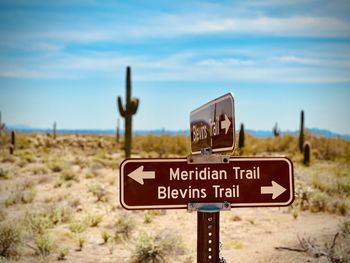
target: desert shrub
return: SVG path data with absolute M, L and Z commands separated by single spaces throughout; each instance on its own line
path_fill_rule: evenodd
M 179 237 L 173 234 L 169 231 L 163 231 L 153 236 L 148 234 L 144 234 L 140 236 L 135 245 L 132 258 L 132 262 L 145 262 L 145 263 L 167 262 L 167 257 L 176 255 L 183 254 L 185 250 L 183 245 Z
M 81 237 L 79 237 L 78 240 L 78 249 L 76 250 L 81 251 L 82 251 L 82 250 L 84 246 L 86 241 L 85 242 L 85 238 Z
M 3 155 L 2 158 L 2 163 L 14 163 L 16 162 L 16 158 L 14 156 L 7 153 Z
M 329 196 L 323 193 L 317 192 L 312 194 L 310 201 L 310 205 L 309 210 L 312 212 L 322 212 L 326 211 L 327 204 Z
M 11 177 L 9 171 L 0 167 L 0 179 L 9 179 Z
M 94 185 L 90 185 L 88 189 L 88 192 L 91 192 L 97 199 L 97 203 L 98 201 L 102 201 L 104 202 L 108 201 L 108 199 L 107 192 L 104 187 L 99 184 L 92 184 Z
M 147 212 L 144 216 L 144 223 L 147 224 L 151 223 L 153 220 L 155 216 Z
M 83 220 L 76 220 L 72 221 L 69 225 L 69 228 L 71 232 L 76 233 L 80 233 L 84 232 L 87 228 L 88 227 L 85 221 Z
M 27 212 L 24 217 L 24 223 L 26 227 L 26 230 L 32 235 L 30 236 L 42 235 L 46 233 L 48 229 L 53 227 L 53 224 L 49 218 L 46 214 L 34 213 L 29 213 Z
M 103 240 L 103 244 L 106 244 L 111 237 L 112 237 L 110 233 L 108 231 L 104 230 L 101 232 L 101 237 Z
M 84 220 L 87 225 L 91 227 L 95 227 L 99 225 L 99 224 L 102 220 L 103 219 L 103 215 L 99 214 L 90 214 L 86 216 Z
M 5 210 L 1 205 L 0 208 L 0 222 L 5 220 L 7 216 L 7 212 Z
M 79 180 L 76 173 L 75 174 L 72 170 L 66 169 L 65 169 L 61 172 L 60 177 L 63 181 L 79 181 Z
M 34 236 L 34 242 L 36 247 L 34 249 L 36 253 L 37 254 L 43 257 L 45 257 L 51 254 L 53 251 L 55 247 L 54 241 L 48 233 L 44 233 L 39 235 Z
M 350 235 L 350 220 L 343 220 L 345 221 L 341 222 L 340 227 L 340 229 L 343 234 Z
M 18 203 L 19 201 L 20 203 L 21 197 L 21 193 L 19 192 L 16 192 L 12 193 L 6 198 L 4 203 L 6 207 L 8 207 Z
M 11 222 L 1 222 L 0 225 L 0 258 L 2 257 L 7 258 L 18 257 L 20 254 L 20 248 L 22 241 L 22 231 L 18 224 Z
M 133 230 L 135 229 L 136 225 L 135 221 L 130 217 L 126 216 L 125 216 L 118 218 L 115 224 L 116 228 L 115 234 L 115 238 L 116 240 L 125 239 L 129 239 L 130 236 Z
M 62 261 L 60 260 L 65 260 L 67 255 L 68 255 L 69 250 L 67 249 L 69 248 L 63 247 L 61 248 L 59 248 L 58 253 L 57 260 Z
M 334 214 L 343 215 L 343 216 L 346 215 L 348 209 L 348 205 L 347 205 L 346 201 L 338 199 L 334 199 L 330 201 L 329 201 L 327 206 L 326 208 L 327 212 Z
M 61 223 L 65 223 L 69 222 L 72 216 L 73 211 L 72 210 L 70 207 L 63 206 L 61 207 L 54 207 L 49 213 L 49 218 L 51 222 L 55 225 Z
M 53 161 L 49 164 L 49 169 L 53 172 L 60 172 L 64 169 L 65 165 L 61 162 L 57 160 Z
M 25 190 L 21 195 L 21 201 L 25 204 L 32 203 L 36 195 L 36 193 L 37 193 L 35 188 L 33 186 L 32 188 Z
M 31 169 L 33 170 L 31 170 L 34 175 L 37 175 L 46 174 L 50 171 L 46 168 L 48 167 L 42 166 L 36 166 Z

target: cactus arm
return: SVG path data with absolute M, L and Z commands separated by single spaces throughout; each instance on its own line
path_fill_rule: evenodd
M 136 114 L 138 107 L 139 103 L 139 99 L 137 98 L 132 98 L 131 102 L 130 103 L 130 107 L 129 105 L 128 112 L 132 115 Z
M 117 102 L 120 115 L 125 118 L 126 114 L 126 109 L 125 111 L 122 104 L 122 100 L 120 96 L 118 96 L 118 98 Z

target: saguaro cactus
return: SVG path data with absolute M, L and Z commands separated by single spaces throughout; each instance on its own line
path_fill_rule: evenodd
M 0 137 L 1 135 L 3 130 L 5 130 L 5 123 L 2 123 L 2 114 L 0 110 Z
M 238 147 L 241 148 L 239 149 L 244 148 L 244 144 L 246 143 L 244 143 L 245 137 L 244 139 L 245 135 L 244 130 L 244 125 L 245 124 L 241 123 L 239 134 L 239 138 Z
M 119 144 L 120 136 L 120 129 L 119 125 L 120 121 L 119 123 L 119 117 L 117 120 L 116 135 L 116 143 Z
M 273 126 L 273 131 L 274 137 L 279 137 L 280 133 L 280 131 L 279 131 L 277 122 L 276 121 L 274 128 Z
M 311 145 L 307 140 L 304 144 L 303 150 L 304 152 L 304 158 L 303 162 L 305 165 L 309 165 L 310 163 L 311 147 Z
M 129 158 L 131 153 L 132 137 L 132 115 L 136 114 L 138 108 L 139 102 L 138 98 L 131 98 L 131 69 L 128 65 L 126 75 L 126 103 L 124 108 L 122 104 L 122 99 L 119 95 L 118 98 L 118 106 L 120 114 L 125 120 L 125 140 L 124 144 L 125 152 L 125 158 Z
M 301 114 L 300 130 L 299 135 L 299 146 L 300 152 L 303 152 L 304 140 L 304 112 L 302 109 Z
M 11 156 L 13 153 L 14 153 L 16 141 L 15 138 L 15 131 L 11 131 L 11 138 L 10 151 Z
M 56 137 L 56 132 L 57 124 L 58 123 L 54 122 L 53 127 L 53 138 L 55 141 Z

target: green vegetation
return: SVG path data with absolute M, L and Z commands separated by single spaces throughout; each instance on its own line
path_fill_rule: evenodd
M 144 234 L 140 236 L 136 242 L 135 247 L 133 253 L 132 262 L 148 262 L 152 263 L 161 262 L 167 262 L 167 257 L 174 256 L 183 254 L 185 250 L 180 238 L 169 231 L 163 231 L 155 235 Z
M 125 215 L 126 216 L 122 216 L 118 219 L 117 220 L 115 224 L 116 229 L 115 234 L 115 239 L 118 240 L 122 240 L 129 239 L 132 232 L 135 229 L 136 225 L 135 221 L 129 216 Z
M 22 244 L 22 231 L 18 224 L 12 222 L 6 221 L 0 223 L 0 259 L 1 257 L 8 258 L 15 258 L 19 256 L 20 256 L 20 247 Z

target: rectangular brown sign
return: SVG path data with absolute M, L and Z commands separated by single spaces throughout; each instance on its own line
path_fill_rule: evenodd
M 191 150 L 192 154 L 200 153 L 201 149 L 206 148 L 212 148 L 213 152 L 233 151 L 235 144 L 235 130 L 234 107 L 234 102 L 232 94 L 229 93 L 212 101 L 198 108 L 190 113 Z
M 289 205 L 293 202 L 294 196 L 293 166 L 290 160 L 282 157 L 260 158 L 241 158 L 231 157 L 228 163 L 218 163 L 196 164 L 188 163 L 186 159 L 125 159 L 120 166 L 120 201 L 122 206 L 127 209 L 158 209 L 187 208 L 188 203 L 196 203 L 227 202 L 231 203 L 231 207 L 283 206 Z

